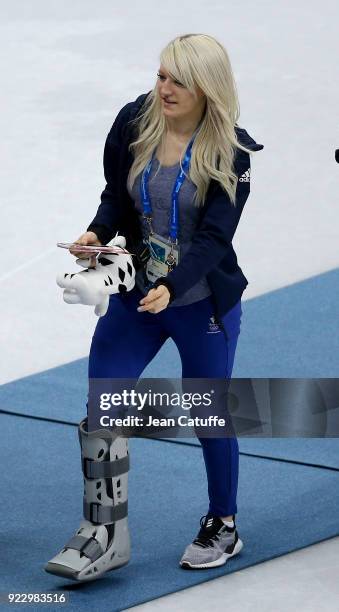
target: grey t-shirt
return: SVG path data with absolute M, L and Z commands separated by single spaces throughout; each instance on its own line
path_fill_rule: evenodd
M 171 197 L 174 184 L 180 168 L 180 162 L 171 166 L 161 166 L 158 173 L 159 161 L 154 157 L 148 183 L 148 187 L 152 208 L 152 226 L 155 233 L 168 238 L 171 206 Z M 188 177 L 186 177 L 179 192 L 178 204 L 179 210 L 179 236 L 180 260 L 189 249 L 196 226 L 199 218 L 200 210 L 193 202 L 196 187 Z M 204 276 L 181 297 L 174 300 L 169 306 L 181 306 L 191 304 L 212 294 L 207 280 Z M 142 219 L 143 210 L 140 195 L 140 187 L 141 173 L 136 178 L 132 191 L 128 189 L 129 194 L 134 201 L 136 209 L 139 214 L 143 236 L 147 238 L 147 229 Z M 136 284 L 145 296 L 148 291 L 145 286 L 143 269 L 139 269 L 136 276 Z

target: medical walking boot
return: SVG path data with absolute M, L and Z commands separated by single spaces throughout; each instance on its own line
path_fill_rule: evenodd
M 88 432 L 86 418 L 79 424 L 79 437 L 81 449 L 82 470 L 84 477 L 84 489 L 83 508 L 84 518 L 74 536 L 68 541 L 60 552 L 48 562 L 44 569 L 50 573 L 77 581 L 87 581 L 95 579 L 107 572 L 127 564 L 130 558 L 130 542 L 127 513 L 127 496 L 129 461 L 128 439 L 118 435 L 113 431 L 104 429 Z

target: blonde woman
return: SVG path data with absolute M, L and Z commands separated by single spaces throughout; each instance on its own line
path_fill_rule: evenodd
M 104 158 L 106 184 L 96 216 L 77 242 L 83 245 L 107 244 L 117 232 L 125 236 L 128 250 L 138 253 L 136 283 L 133 290 L 111 295 L 107 313 L 99 319 L 94 332 L 89 358 L 89 378 L 138 378 L 168 338 L 172 338 L 180 354 L 183 378 L 230 378 L 240 329 L 242 295 L 248 282 L 237 262 L 232 240 L 250 190 L 250 154 L 263 148 L 238 124 L 239 106 L 236 87 L 228 55 L 224 47 L 211 36 L 203 34 L 185 34 L 169 42 L 160 55 L 160 64 L 154 89 L 122 107 L 106 139 Z M 46 566 L 47 571 L 77 580 L 90 580 L 127 563 L 130 557 L 129 536 L 127 522 L 127 482 L 128 462 L 127 439 L 110 437 L 100 430 L 89 434 L 85 418 L 79 427 L 85 485 L 84 502 L 84 518 L 76 534 Z M 239 451 L 236 437 L 218 438 L 200 438 L 208 481 L 209 507 L 194 541 L 186 546 L 180 562 L 182 568 L 201 569 L 220 566 L 242 549 L 235 523 Z

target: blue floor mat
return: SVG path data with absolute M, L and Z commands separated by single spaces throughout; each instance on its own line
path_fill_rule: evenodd
M 339 438 L 262 438 L 248 439 L 240 437 L 238 440 L 240 452 L 264 456 L 268 458 L 273 458 L 318 465 L 335 468 L 339 470 Z
M 240 349 L 237 362 L 242 373 L 235 372 L 235 376 L 259 378 L 273 377 L 300 378 L 339 378 L 339 337 L 338 328 L 337 297 L 339 293 L 339 268 L 268 293 L 246 302 L 241 334 L 243 342 L 239 344 Z
M 2 556 L 6 561 L 1 572 L 1 591 L 46 592 L 53 590 L 67 591 L 71 597 L 66 609 L 73 612 L 89 606 L 89 596 L 95 603 L 95 608 L 103 612 L 119 611 L 129 607 L 247 567 L 329 538 L 339 535 L 339 472 L 243 456 L 240 461 L 237 526 L 245 548 L 224 567 L 203 571 L 184 571 L 177 564 L 184 548 L 195 536 L 199 526 L 199 517 L 207 512 L 207 487 L 202 453 L 198 447 L 166 443 L 155 440 L 130 440 L 131 468 L 129 482 L 129 514 L 132 543 L 132 558 L 129 564 L 95 583 L 84 585 L 74 584 L 45 573 L 41 568 L 63 545 L 77 527 L 81 516 L 82 481 L 76 427 L 5 415 L 1 415 L 3 442 L 0 449 L 1 465 L 5 466 L 2 476 L 2 487 L 6 494 L 6 511 L 3 515 Z M 326 509 L 319 522 L 319 506 Z

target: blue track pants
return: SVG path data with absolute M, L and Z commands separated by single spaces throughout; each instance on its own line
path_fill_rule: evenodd
M 139 378 L 144 370 L 168 338 L 172 338 L 178 349 L 182 364 L 182 378 L 231 378 L 235 352 L 240 329 L 242 311 L 240 300 L 222 319 L 224 329 L 213 333 L 213 323 L 210 318 L 215 314 L 211 296 L 186 306 L 170 307 L 156 314 L 137 311 L 142 294 L 136 286 L 132 291 L 122 294 L 115 294 L 111 296 L 108 310 L 105 316 L 99 318 L 93 337 L 89 357 L 89 378 Z M 207 475 L 209 500 L 209 512 L 217 516 L 227 516 L 237 513 L 236 499 L 238 482 L 239 450 L 236 437 L 223 438 L 199 438 L 203 452 Z

